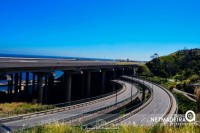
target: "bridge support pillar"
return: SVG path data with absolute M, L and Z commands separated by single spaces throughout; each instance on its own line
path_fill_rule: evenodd
M 14 93 L 16 94 L 18 91 L 18 83 L 19 77 L 18 73 L 15 73 L 15 77 L 14 75 L 15 80 L 15 84 Z
M 15 80 L 15 84 L 14 91 L 14 95 L 15 97 L 14 96 L 15 101 L 18 101 L 18 93 L 17 95 L 18 91 L 18 87 L 19 75 L 18 73 L 15 73 L 15 78 L 14 76 Z
M 104 94 L 105 92 L 105 77 L 106 79 L 105 75 L 105 71 L 103 69 L 102 74 L 102 88 L 101 93 Z
M 43 75 L 41 74 L 37 74 L 38 80 L 37 78 L 38 82 L 37 80 L 38 90 L 38 103 L 43 103 Z
M 45 75 L 45 81 L 44 86 L 45 84 L 44 91 L 44 96 L 43 100 L 44 98 L 43 103 L 46 104 L 47 104 L 48 98 L 49 93 L 48 95 L 48 88 L 49 90 L 48 85 L 48 77 L 49 76 Z
M 12 94 L 13 84 L 13 74 L 10 74 L 11 79 L 12 80 L 8 81 L 8 94 L 11 95 Z
M 116 73 L 114 69 L 113 70 L 113 79 L 117 78 L 116 77 Z
M 122 77 L 124 74 L 124 68 L 122 68 Z
M 32 96 L 35 97 L 35 78 L 36 76 L 34 72 L 33 74 L 33 75 L 32 79 L 33 77 L 32 82 Z
M 48 75 L 48 80 L 47 78 L 48 82 L 47 84 L 46 82 L 46 87 L 48 83 L 48 87 L 46 89 L 46 95 L 45 96 L 47 104 L 48 103 L 52 95 L 52 93 L 54 86 L 54 77 L 53 73 L 50 73 L 50 75 Z
M 131 67 L 133 68 L 133 76 L 137 75 L 136 74 L 136 72 L 135 67 Z
M 9 95 L 10 94 L 10 90 L 11 82 L 10 81 L 6 82 L 8 83 L 7 94 Z
M 87 84 L 86 97 L 89 98 L 90 97 L 91 89 L 91 72 L 87 72 Z
M 29 87 L 29 72 L 26 72 L 26 87 L 25 88 L 26 96 L 28 99 L 29 92 L 28 87 L 29 89 L 28 85 Z
M 22 73 L 20 73 L 19 80 L 19 91 L 21 94 L 21 90 L 22 86 L 21 88 L 22 82 Z
M 84 96 L 85 92 L 84 93 L 85 89 L 84 91 L 85 85 L 85 78 L 84 74 L 82 74 L 81 81 L 81 88 L 82 98 L 85 98 L 85 94 Z
M 64 87 L 65 85 L 64 90 L 65 96 L 64 94 L 65 97 L 64 98 L 66 102 L 70 102 L 71 100 L 71 79 L 72 81 L 71 73 L 66 71 L 65 73 L 64 71 L 64 85 L 65 83 Z

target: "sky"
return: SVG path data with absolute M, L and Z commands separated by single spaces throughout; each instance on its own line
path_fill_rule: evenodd
M 98 58 L 121 59 L 141 60 L 144 61 L 150 60 L 150 56 L 157 52 L 161 56 L 166 55 L 184 48 L 200 48 L 200 0 L 0 0 L 0 53 L 23 54 L 45 55 L 83 57 Z

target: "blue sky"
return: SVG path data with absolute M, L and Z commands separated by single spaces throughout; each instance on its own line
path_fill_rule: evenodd
M 115 58 L 141 60 L 150 60 L 150 56 L 155 53 L 161 55 L 165 55 L 184 48 L 200 48 L 200 4 L 199 0 L 53 0 L 0 0 L 0 43 L 1 49 L 0 53 L 9 53 L 32 54 L 70 56 L 86 57 L 107 58 Z

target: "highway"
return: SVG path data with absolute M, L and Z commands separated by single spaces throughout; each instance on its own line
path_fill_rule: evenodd
M 19 67 L 47 67 L 64 66 L 89 66 L 106 65 L 111 65 L 114 63 L 111 61 L 83 61 L 73 60 L 57 59 L 39 59 L 17 58 L 0 58 L 0 68 L 4 68 Z
M 147 126 L 148 125 L 152 125 L 156 123 L 156 120 L 153 118 L 162 118 L 167 113 L 170 108 L 172 110 L 169 112 L 173 112 L 174 113 L 176 109 L 176 105 L 176 101 L 173 101 L 175 104 L 171 104 L 173 105 L 171 108 L 170 97 L 166 91 L 165 91 L 161 88 L 155 85 L 150 83 L 151 82 L 144 81 L 145 84 L 151 86 L 149 87 L 153 87 L 153 99 L 150 103 L 150 104 L 146 106 L 146 107 L 136 114 L 120 122 L 120 124 L 126 124 L 143 125 Z M 133 78 L 129 77 L 123 76 L 126 78 L 132 79 Z M 134 80 L 138 80 L 136 79 L 134 78 Z M 141 80 L 140 80 L 140 81 L 144 82 Z
M 113 66 L 126 66 L 137 65 L 140 63 L 136 62 L 131 62 L 125 63 L 113 61 L 99 61 L 95 60 L 91 61 L 83 60 L 76 60 L 58 59 L 37 59 L 19 58 L 0 58 L 0 72 L 13 71 L 17 71 L 15 70 L 22 71 L 28 71 L 50 70 L 76 70 L 79 68 L 89 69 L 94 68 L 109 68 Z
M 101 102 L 93 104 L 78 108 L 62 112 L 46 115 L 41 116 L 28 119 L 23 120 L 19 120 L 5 123 L 2 123 L 9 127 L 13 129 L 19 129 L 25 127 L 31 127 L 39 124 L 46 123 L 53 121 L 62 120 L 60 119 L 68 118 L 84 113 L 94 110 L 109 106 L 116 103 L 116 97 L 112 97 L 114 98 L 111 98 Z M 117 81 L 115 82 L 122 83 L 126 86 L 123 86 L 125 90 L 125 91 L 117 96 L 117 102 L 123 101 L 131 96 L 131 84 L 127 82 L 119 80 L 115 80 Z M 133 90 L 133 95 L 137 93 L 138 92 L 136 87 L 134 87 Z

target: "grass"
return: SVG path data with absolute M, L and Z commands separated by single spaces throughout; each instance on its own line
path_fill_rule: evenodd
M 11 102 L 13 103 L 4 103 L 0 104 L 0 117 L 4 117 L 13 116 L 15 115 L 29 113 L 39 111 L 45 110 L 47 109 L 47 105 L 45 105 L 34 103 L 17 102 Z M 48 109 L 52 108 L 54 107 L 49 107 L 48 105 Z
M 33 128 L 23 130 L 18 132 L 19 133 L 199 133 L 200 131 L 200 127 L 194 125 L 176 126 L 164 126 L 160 125 L 150 126 L 132 126 L 124 125 L 118 127 L 120 128 L 116 129 L 112 129 L 102 130 L 104 129 L 98 130 L 93 130 L 89 131 L 87 130 L 83 130 L 79 127 L 70 126 L 62 124 L 58 124 L 58 123 L 56 124 L 50 124 L 42 126 L 38 126 Z

